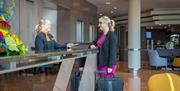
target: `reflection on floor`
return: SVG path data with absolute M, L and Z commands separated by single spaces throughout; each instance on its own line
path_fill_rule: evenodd
M 58 69 L 58 67 L 55 67 L 53 71 L 46 73 L 47 74 L 43 73 L 36 74 L 33 76 L 24 76 L 18 72 L 8 74 L 0 75 L 0 91 L 52 91 L 56 76 Z M 125 83 L 124 88 L 125 90 L 123 91 L 147 91 L 147 82 L 150 76 L 154 74 L 167 72 L 171 72 L 180 75 L 180 71 L 175 71 L 159 70 L 161 69 L 155 70 L 150 70 L 150 66 L 149 68 L 146 62 L 143 62 L 142 68 L 139 73 L 138 75 L 133 76 L 133 74 L 128 71 L 127 66 L 127 61 L 122 61 L 124 62 L 120 62 L 118 70 L 116 74 L 117 75 L 122 77 Z

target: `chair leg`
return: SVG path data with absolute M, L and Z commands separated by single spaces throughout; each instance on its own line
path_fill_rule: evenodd
M 174 66 L 171 66 L 172 70 L 174 70 Z
M 158 68 L 156 65 L 155 69 L 157 70 Z

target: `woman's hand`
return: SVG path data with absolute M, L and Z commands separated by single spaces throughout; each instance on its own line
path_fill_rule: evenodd
M 91 45 L 90 47 L 91 49 L 95 49 L 97 47 L 95 45 Z
M 67 43 L 67 47 L 71 48 L 72 47 L 78 45 L 78 44 L 71 43 Z
M 108 73 L 112 73 L 112 68 L 108 68 Z

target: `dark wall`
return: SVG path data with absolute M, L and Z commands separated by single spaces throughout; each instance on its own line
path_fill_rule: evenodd
M 146 40 L 147 42 L 146 35 L 146 28 L 145 27 L 141 27 L 141 49 L 146 49 Z
M 84 42 L 88 42 L 89 34 L 89 25 L 92 24 L 97 25 L 97 8 L 93 5 L 84 0 L 59 0 L 57 1 L 58 5 L 58 23 L 57 28 L 58 26 L 57 35 L 58 39 L 61 43 L 70 42 L 68 41 L 74 42 L 76 39 L 76 22 L 79 20 L 84 22 Z
M 160 40 L 164 43 L 168 42 L 169 41 L 169 37 L 170 33 L 166 31 L 168 30 L 164 29 L 146 29 L 146 27 L 141 27 L 141 49 L 146 49 L 147 40 L 153 40 L 155 44 L 158 40 Z M 118 34 L 118 39 L 119 49 L 126 49 L 127 47 L 128 40 L 128 36 L 127 34 L 128 32 L 126 31 L 126 27 L 117 26 L 116 29 L 117 32 L 118 30 L 117 34 L 118 32 L 117 36 Z M 151 39 L 147 39 L 146 36 L 146 32 L 148 31 L 152 33 L 152 37 Z
M 154 29 L 152 30 L 148 30 L 146 31 L 151 31 L 152 33 L 152 41 L 153 39 L 155 44 L 158 40 L 161 40 L 163 42 L 167 42 L 169 38 L 167 33 L 166 30 L 167 29 Z

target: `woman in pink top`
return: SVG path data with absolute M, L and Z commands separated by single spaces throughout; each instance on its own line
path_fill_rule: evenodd
M 112 19 L 111 21 L 110 18 L 106 16 L 103 16 L 99 18 L 99 22 L 98 26 L 100 30 L 101 31 L 102 31 L 98 36 L 97 38 L 90 47 L 93 48 L 94 48 L 98 47 L 99 51 L 98 56 L 98 70 L 103 71 L 105 71 L 108 75 L 106 76 L 110 77 L 113 77 L 114 72 L 115 73 L 117 66 L 117 58 L 116 60 L 117 54 L 117 38 L 115 32 L 114 34 L 114 29 L 115 23 Z M 100 74 L 101 79 L 103 77 L 105 76 L 102 74 Z

